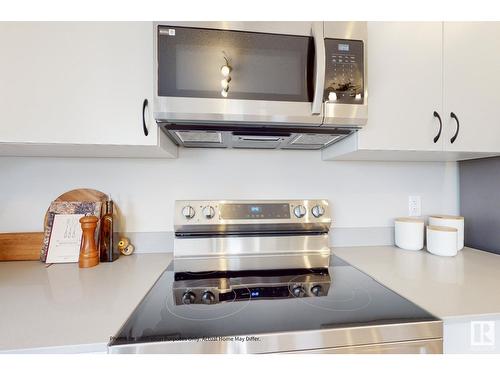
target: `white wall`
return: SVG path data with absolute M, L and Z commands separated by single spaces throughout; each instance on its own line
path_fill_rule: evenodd
M 52 200 L 65 191 L 80 187 L 90 187 L 110 193 L 126 216 L 126 223 L 120 230 L 135 232 L 172 231 L 172 214 L 174 200 L 180 199 L 324 198 L 329 200 L 333 208 L 334 227 L 391 227 L 393 217 L 407 215 L 407 195 L 421 195 L 423 214 L 440 213 L 458 214 L 458 172 L 456 163 L 350 162 L 323 162 L 319 152 L 304 151 L 230 150 L 208 150 L 180 149 L 179 160 L 111 159 L 0 158 L 0 232 L 23 231 L 41 231 L 45 211 Z

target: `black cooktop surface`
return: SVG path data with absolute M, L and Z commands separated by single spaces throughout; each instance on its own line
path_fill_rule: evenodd
M 163 273 L 110 343 L 114 345 L 227 336 L 245 336 L 265 333 L 313 330 L 352 326 L 405 323 L 410 322 L 439 320 L 418 306 L 377 282 L 369 276 L 337 257 L 333 257 L 329 271 L 331 282 L 327 295 L 317 297 L 274 299 L 266 299 L 254 298 L 250 295 L 244 299 L 210 305 L 199 304 L 179 305 L 175 303 L 173 286 L 175 278 L 172 263 Z

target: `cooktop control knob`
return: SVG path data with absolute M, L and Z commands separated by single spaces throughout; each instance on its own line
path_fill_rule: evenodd
M 307 212 L 305 207 L 303 205 L 299 205 L 294 208 L 294 213 L 297 218 L 302 218 L 306 213 Z
M 317 218 L 322 217 L 325 211 L 323 207 L 319 205 L 317 205 L 312 208 L 312 214 L 315 215 L 313 216 Z
M 296 297 L 303 297 L 305 295 L 305 291 L 303 287 L 301 286 L 294 286 L 292 290 L 292 294 Z
M 191 304 L 195 302 L 195 298 L 196 298 L 195 294 L 192 292 L 188 291 L 183 294 L 182 299 L 183 304 Z
M 207 292 L 204 292 L 201 298 L 202 302 L 205 304 L 213 304 L 215 301 L 215 297 L 213 293 L 209 291 L 205 291 Z
M 314 285 L 311 289 L 311 293 L 315 296 L 322 296 L 323 294 L 323 289 L 321 285 Z
M 191 206 L 184 206 L 182 210 L 182 215 L 187 219 L 192 219 L 195 215 L 195 211 L 193 207 Z
M 211 206 L 205 206 L 203 209 L 203 216 L 204 214 L 205 218 L 210 219 L 214 217 L 215 215 L 215 209 Z

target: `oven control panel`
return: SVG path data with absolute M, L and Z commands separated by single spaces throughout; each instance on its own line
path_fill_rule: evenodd
M 224 220 L 243 220 L 252 219 L 256 220 L 261 219 L 290 219 L 290 203 L 224 203 L 220 205 L 220 218 Z
M 249 201 L 244 201 L 176 201 L 175 206 L 174 224 L 176 231 L 181 227 L 209 226 L 217 225 L 219 231 L 224 228 L 229 229 L 232 224 L 240 227 L 244 225 L 257 225 L 261 228 L 270 227 L 274 224 L 287 225 L 300 224 L 331 223 L 328 200 L 299 200 L 267 201 L 263 200 Z
M 202 274 L 206 278 L 196 278 L 196 273 L 176 273 L 173 288 L 175 305 L 205 304 L 209 305 L 227 302 L 248 301 L 266 299 L 278 299 L 312 297 L 320 297 L 328 295 L 331 282 L 331 278 L 327 269 L 318 269 L 316 270 L 301 270 L 307 274 L 295 273 L 275 275 L 270 272 L 265 273 L 261 272 L 254 275 L 246 275 L 235 273 L 231 275 L 220 275 L 220 279 L 215 277 L 217 273 L 213 272 L 211 278 L 207 278 L 207 273 Z
M 364 45 L 363 41 L 357 40 L 335 39 L 325 39 L 326 59 L 326 71 L 325 80 L 324 101 L 329 102 L 347 104 L 364 104 Z

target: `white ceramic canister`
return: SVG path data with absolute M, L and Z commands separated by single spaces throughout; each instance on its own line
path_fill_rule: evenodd
M 443 226 L 455 228 L 457 229 L 457 250 L 459 251 L 463 249 L 464 245 L 464 217 L 460 216 L 444 215 L 430 215 L 429 218 L 429 225 L 434 226 Z
M 395 219 L 395 245 L 403 249 L 410 250 L 421 250 L 424 245 L 424 220 L 419 218 L 402 217 Z
M 427 233 L 427 250 L 431 253 L 436 255 L 445 256 L 453 256 L 457 255 L 458 250 L 456 244 L 457 244 L 458 230 L 452 227 L 436 226 L 428 225 L 426 235 Z

